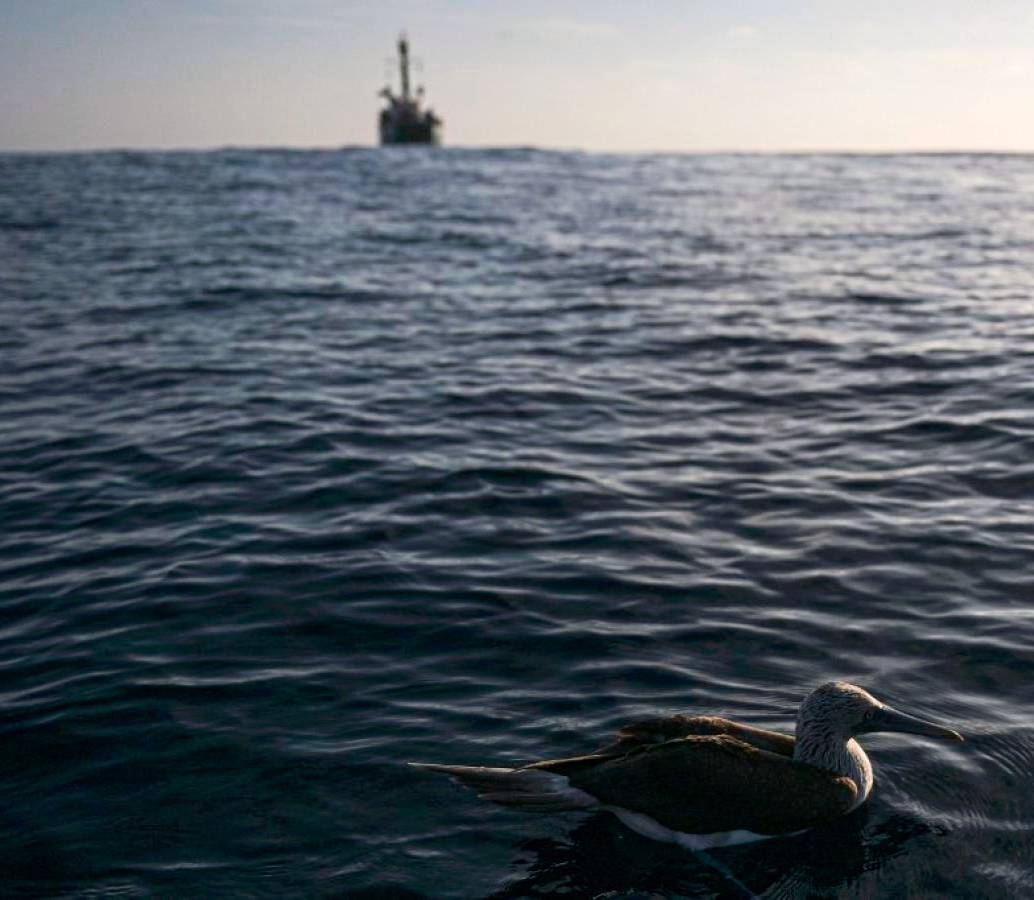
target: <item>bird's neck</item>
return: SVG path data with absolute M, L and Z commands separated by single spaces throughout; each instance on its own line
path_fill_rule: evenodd
M 873 782 L 872 768 L 868 758 L 861 746 L 852 738 L 842 736 L 819 727 L 798 727 L 794 749 L 794 759 L 851 778 L 859 789 L 855 807 L 869 796 Z

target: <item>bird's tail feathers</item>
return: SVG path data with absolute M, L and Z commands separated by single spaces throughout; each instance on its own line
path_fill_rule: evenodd
M 597 805 L 596 799 L 577 788 L 571 787 L 566 776 L 535 769 L 448 765 L 429 763 L 408 763 L 412 766 L 442 773 L 477 791 L 479 797 L 502 805 L 531 812 L 555 812 L 590 808 Z

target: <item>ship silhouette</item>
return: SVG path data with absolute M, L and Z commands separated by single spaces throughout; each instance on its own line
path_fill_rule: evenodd
M 379 95 L 385 98 L 387 105 L 379 114 L 379 135 L 381 145 L 408 144 L 440 144 L 442 120 L 429 108 L 422 108 L 424 92 L 423 86 L 418 86 L 415 94 L 411 93 L 409 70 L 409 47 L 407 37 L 403 33 L 398 40 L 398 61 L 401 83 L 401 94 L 395 94 L 389 85 L 382 89 Z

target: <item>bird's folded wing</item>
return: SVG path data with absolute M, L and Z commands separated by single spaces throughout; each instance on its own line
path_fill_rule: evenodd
M 614 741 L 598 752 L 604 755 L 614 755 L 688 736 L 730 735 L 761 749 L 787 756 L 793 756 L 794 738 L 781 733 L 745 725 L 718 716 L 688 716 L 680 714 L 671 716 L 649 719 L 627 725 L 621 728 Z
M 683 737 L 619 757 L 597 759 L 596 764 L 566 768 L 571 784 L 596 798 L 600 803 L 644 813 L 667 827 L 688 833 L 703 834 L 743 829 L 767 835 L 796 831 L 838 818 L 852 807 L 858 790 L 852 779 L 758 748 L 728 735 Z M 549 769 L 549 763 L 539 763 L 536 768 Z

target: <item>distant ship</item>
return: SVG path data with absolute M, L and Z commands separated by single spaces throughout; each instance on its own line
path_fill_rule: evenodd
M 421 108 L 425 88 L 419 86 L 414 97 L 410 92 L 408 40 L 403 33 L 398 40 L 398 60 L 401 79 L 401 95 L 395 95 L 389 86 L 384 88 L 379 94 L 387 100 L 388 105 L 381 112 L 379 118 L 379 135 L 381 145 L 408 144 L 440 144 L 442 120 L 429 108 L 425 110 Z

